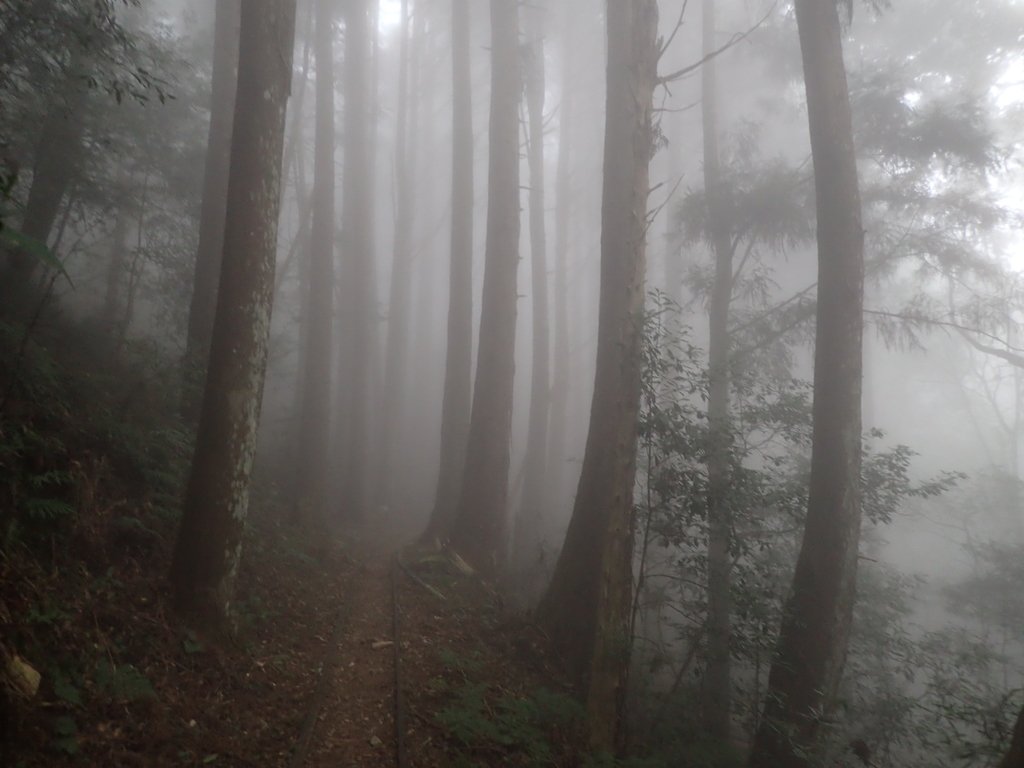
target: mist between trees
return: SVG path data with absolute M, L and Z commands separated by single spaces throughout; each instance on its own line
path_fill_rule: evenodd
M 528 0 L 10 0 L 0 5 L 0 540 L 7 563 L 62 562 L 53 541 L 72 540 L 84 486 L 101 487 L 82 455 L 137 479 L 136 504 L 174 533 L 166 565 L 168 611 L 203 632 L 237 632 L 236 580 L 253 539 L 285 531 L 308 538 L 449 553 L 541 629 L 581 706 L 583 739 L 592 765 L 1024 767 L 1024 362 L 1024 168 L 1024 6 L 1010 0 L 934 4 L 923 0 Z M 0 604 L 0 654 L 10 675 L 32 633 L 8 596 Z M 249 531 L 250 505 L 277 527 Z

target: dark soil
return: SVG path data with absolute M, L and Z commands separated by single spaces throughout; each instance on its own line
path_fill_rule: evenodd
M 233 639 L 198 637 L 169 608 L 165 582 L 172 529 L 135 531 L 139 540 L 128 541 L 112 520 L 95 519 L 78 527 L 72 540 L 55 545 L 47 564 L 27 549 L 0 561 L 0 613 L 5 629 L 5 653 L 16 654 L 42 673 L 42 685 L 33 700 L 15 699 L 12 766 L 398 766 L 393 596 L 397 596 L 404 766 L 533 765 L 534 741 L 540 733 L 554 765 L 573 765 L 576 734 L 571 726 L 531 728 L 539 715 L 529 714 L 496 730 L 487 723 L 512 701 L 528 699 L 535 691 L 561 690 L 540 633 L 505 607 L 499 595 L 474 576 L 462 573 L 444 555 L 407 549 L 397 561 L 394 546 L 339 541 L 324 547 L 296 537 L 286 525 L 255 522 L 239 582 L 239 630 Z

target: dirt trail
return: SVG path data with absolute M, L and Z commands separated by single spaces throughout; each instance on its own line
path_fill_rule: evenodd
M 396 766 L 394 658 L 393 636 L 392 566 L 395 547 L 378 547 L 366 550 L 358 567 L 353 572 L 341 612 L 341 621 L 333 658 L 326 660 L 324 688 L 320 701 L 313 703 L 319 706 L 319 715 L 312 732 L 308 752 L 300 766 L 312 768 L 323 766 Z
M 345 548 L 355 554 L 356 563 L 347 573 L 338 626 L 327 644 L 334 652 L 326 655 L 321 685 L 305 711 L 307 744 L 301 739 L 288 768 L 390 767 L 437 768 L 459 764 L 498 766 L 523 764 L 524 747 L 502 737 L 494 738 L 495 729 L 484 721 L 497 710 L 509 713 L 508 702 L 550 686 L 561 687 L 536 631 L 504 608 L 501 596 L 474 576 L 467 576 L 444 555 L 399 547 L 394 536 L 365 536 Z M 477 745 L 462 744 L 439 720 L 440 714 L 462 706 L 461 715 L 483 735 Z M 395 600 L 397 604 L 401 745 L 396 737 Z M 558 745 L 565 742 L 566 734 L 547 733 L 547 723 L 535 724 Z M 314 726 L 311 716 L 313 707 L 318 711 Z M 471 703 L 480 697 L 480 711 Z

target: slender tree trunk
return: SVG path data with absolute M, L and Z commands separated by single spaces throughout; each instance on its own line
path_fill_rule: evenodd
M 492 52 L 488 208 L 485 265 L 478 358 L 464 477 L 451 542 L 474 567 L 494 575 L 503 563 L 504 538 L 507 501 L 513 395 L 519 236 L 519 127 L 518 110 L 521 92 L 517 0 L 491 0 Z
M 684 268 L 680 227 L 673 213 L 677 198 L 672 198 L 669 202 L 664 221 L 665 225 L 663 267 L 663 277 L 666 296 L 679 306 L 683 305 L 683 296 Z M 662 126 L 666 133 L 668 160 L 667 194 L 671 194 L 681 182 L 684 172 L 684 156 L 681 142 L 685 133 L 683 113 L 676 113 L 662 118 Z M 677 331 L 682 323 L 677 311 L 670 319 L 672 330 Z
M 334 283 L 335 181 L 334 25 L 335 0 L 317 0 L 315 40 L 316 58 L 316 112 L 314 182 L 307 302 L 308 329 L 299 441 L 299 514 L 306 524 L 325 526 L 328 518 L 327 502 L 330 439 L 333 303 Z
M 20 229 L 21 234 L 40 244 L 47 245 L 64 198 L 77 172 L 81 160 L 84 123 L 81 115 L 88 93 L 77 75 L 81 56 L 77 55 L 71 65 L 62 91 L 57 94 L 41 126 L 32 167 L 32 177 Z M 40 261 L 33 252 L 15 248 L 7 256 L 6 263 L 0 273 L 0 310 L 14 317 L 22 316 L 38 295 L 33 280 Z
M 343 199 L 343 257 L 341 280 L 344 299 L 340 311 L 343 346 L 339 358 L 340 438 L 342 473 L 341 518 L 351 523 L 362 522 L 367 512 L 367 480 L 369 471 L 370 441 L 371 384 L 373 373 L 377 303 L 375 295 L 373 209 L 372 203 L 374 162 L 368 149 L 371 124 L 369 84 L 370 38 L 367 0 L 350 0 L 347 6 L 345 40 L 345 111 Z
M 207 624 L 220 624 L 229 617 L 247 513 L 249 481 L 255 449 L 267 354 L 272 305 L 286 106 L 290 88 L 296 0 L 246 0 L 242 9 L 237 104 L 231 154 L 222 263 L 210 355 L 195 452 L 171 569 L 171 580 L 177 607 Z
M 607 1 L 608 70 L 601 255 L 601 286 L 597 364 L 589 433 L 574 511 L 550 587 L 539 608 L 538 615 L 575 677 L 586 685 L 589 731 L 594 748 L 620 750 L 624 740 L 623 719 L 631 639 L 629 629 L 632 588 L 632 528 L 640 387 L 649 163 L 653 152 L 653 92 L 657 78 L 657 3 L 653 0 Z
M 446 536 L 453 521 L 465 464 L 466 443 L 469 430 L 472 386 L 472 342 L 473 201 L 473 169 L 474 161 L 470 51 L 470 0 L 452 0 L 453 147 L 452 152 L 452 209 L 449 278 L 449 308 L 447 322 L 447 346 L 442 415 L 440 456 L 441 460 L 434 508 L 424 538 L 432 539 Z
M 551 409 L 549 419 L 549 437 L 547 446 L 549 499 L 550 509 L 561 503 L 565 476 L 566 452 L 566 434 L 569 426 L 570 344 L 568 280 L 569 238 L 572 211 L 571 166 L 571 144 L 574 115 L 573 91 L 575 87 L 573 72 L 574 39 L 572 11 L 570 7 L 567 11 L 562 54 L 562 98 L 559 110 L 559 136 L 558 161 L 556 173 L 555 260 L 553 315 L 554 324 L 553 347 L 554 355 L 551 388 Z
M 1014 731 L 1011 744 L 1008 752 L 1000 764 L 998 768 L 1024 768 L 1024 709 L 1022 709 L 1017 721 Z
M 809 765 L 821 720 L 831 709 L 845 662 L 853 609 L 861 518 L 860 497 L 863 268 L 863 229 L 849 96 L 842 51 L 840 20 L 836 3 L 815 0 L 796 0 L 796 10 L 804 68 L 815 178 L 818 225 L 819 274 L 814 386 L 812 459 L 807 520 L 790 598 L 784 610 L 781 632 L 771 670 L 764 717 L 755 739 L 750 765 L 754 768 L 800 768 Z
M 723 214 L 723 193 L 720 167 L 717 104 L 717 64 L 713 56 L 715 49 L 715 0 L 703 0 L 703 56 L 710 57 L 702 68 L 702 111 L 705 190 L 711 239 L 715 262 L 715 272 L 709 306 L 709 389 L 708 412 L 710 443 L 707 465 L 709 490 L 708 495 L 708 658 L 702 694 L 702 711 L 705 730 L 715 738 L 728 743 L 731 729 L 731 539 L 732 521 L 728 505 L 731 443 L 729 374 L 730 338 L 728 329 L 732 291 L 733 250 L 728 222 Z
M 391 508 L 396 484 L 392 470 L 400 444 L 404 425 L 404 394 L 407 383 L 407 366 L 409 354 L 410 315 L 412 296 L 412 236 L 414 224 L 415 160 L 414 154 L 419 96 L 418 89 L 411 96 L 415 107 L 410 111 L 410 36 L 409 0 L 402 0 L 402 14 L 395 161 L 396 206 L 394 251 L 391 269 L 386 346 L 381 457 L 377 472 L 377 508 Z M 423 14 L 423 8 L 415 8 L 417 14 Z
M 312 56 L 313 21 L 316 14 L 316 9 L 313 3 L 303 4 L 307 9 L 304 13 L 301 32 L 297 31 L 297 36 L 303 40 L 302 64 L 295 73 L 293 80 L 293 94 L 290 105 L 291 121 L 286 133 L 286 141 L 282 165 L 282 179 L 286 181 L 294 171 L 297 180 L 301 180 L 301 175 L 303 154 L 300 145 L 303 135 L 305 97 L 309 80 L 309 75 Z M 303 184 L 297 184 L 296 197 L 300 200 L 305 188 Z
M 529 8 L 527 33 L 530 38 L 525 49 L 525 88 L 528 118 L 530 186 L 529 195 L 529 209 L 532 291 L 532 356 L 530 404 L 522 499 L 515 531 L 514 551 L 519 569 L 524 571 L 538 555 L 540 543 L 540 529 L 548 483 L 548 462 L 547 449 L 550 403 L 550 357 L 545 192 L 544 111 L 545 93 L 544 31 L 543 16 L 546 10 L 542 4 Z
M 197 420 L 217 301 L 217 292 L 224 238 L 229 169 L 239 50 L 239 27 L 241 0 L 217 0 L 216 8 L 211 103 L 199 230 L 199 240 L 194 269 L 193 286 L 189 312 L 184 363 L 184 387 L 182 405 L 185 418 L 193 423 Z
M 105 291 L 100 320 L 104 333 L 110 338 L 110 349 L 114 350 L 122 313 L 123 302 L 122 285 L 128 254 L 127 240 L 128 230 L 128 219 L 124 211 L 118 211 L 113 232 L 111 236 L 110 257 L 107 267 Z

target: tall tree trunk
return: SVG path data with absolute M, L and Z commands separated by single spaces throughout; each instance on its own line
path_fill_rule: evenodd
M 42 123 L 33 161 L 32 178 L 19 232 L 39 244 L 47 245 L 64 198 L 75 177 L 81 160 L 84 131 L 82 112 L 87 98 L 87 89 L 78 77 L 82 55 L 75 55 L 61 91 L 57 93 Z M 14 249 L 7 256 L 6 263 L 0 273 L 0 310 L 14 317 L 23 316 L 30 303 L 39 295 L 32 281 L 40 261 L 36 254 L 24 249 Z
M 199 230 L 199 239 L 194 268 L 193 286 L 189 310 L 184 368 L 183 412 L 187 420 L 194 423 L 197 418 L 217 302 L 218 283 L 224 238 L 226 210 L 239 51 L 239 29 L 241 0 L 216 0 L 211 103 Z
M 345 101 L 343 207 L 343 251 L 341 281 L 344 298 L 340 313 L 343 343 L 339 361 L 339 418 L 342 473 L 341 519 L 360 523 L 366 516 L 370 445 L 371 384 L 373 373 L 377 304 L 375 295 L 373 211 L 372 200 L 374 163 L 368 148 L 371 123 L 369 84 L 370 38 L 367 0 L 349 0 L 346 11 L 345 56 Z
M 673 214 L 678 200 L 674 196 L 669 200 L 664 217 L 665 229 L 664 233 L 663 278 L 666 297 L 681 307 L 683 303 L 684 266 L 682 248 L 682 240 L 679 223 Z M 668 159 L 667 195 L 677 191 L 684 175 L 684 164 L 686 159 L 681 142 L 686 132 L 685 127 L 684 112 L 678 111 L 662 117 L 662 127 L 666 135 Z M 668 318 L 673 331 L 679 331 L 681 324 L 681 318 L 678 311 Z
M 566 23 L 563 31 L 561 102 L 559 109 L 559 140 L 556 176 L 555 251 L 553 313 L 554 326 L 553 343 L 553 364 L 547 453 L 549 464 L 548 470 L 549 504 L 552 508 L 561 503 L 565 474 L 570 382 L 570 337 L 568 303 L 568 269 L 571 215 L 573 198 L 571 186 L 571 143 L 574 120 L 574 104 L 572 96 L 575 85 L 572 74 L 574 49 L 573 12 L 570 6 L 566 13 Z
M 756 736 L 750 763 L 754 768 L 794 768 L 808 765 L 822 717 L 830 712 L 845 662 L 854 602 L 861 515 L 860 501 L 863 266 L 863 237 L 861 209 L 848 87 L 842 53 L 841 28 L 836 3 L 817 0 L 796 0 L 796 12 L 803 59 L 816 190 L 819 278 L 814 383 L 812 457 L 807 520 L 791 594 L 784 611 L 780 636 L 770 675 L 764 718 Z
M 104 296 L 100 319 L 104 334 L 109 338 L 111 352 L 116 351 L 117 338 L 123 310 L 122 284 L 126 267 L 128 252 L 127 236 L 128 232 L 128 218 L 125 211 L 121 210 L 117 213 L 114 229 L 111 235 L 110 258 L 107 267 Z
M 419 89 L 412 93 L 413 107 L 410 111 L 410 23 L 409 0 L 402 0 L 402 14 L 395 161 L 396 206 L 394 251 L 391 268 L 387 331 L 380 461 L 377 471 L 377 508 L 384 509 L 392 506 L 396 482 L 392 470 L 401 441 L 404 423 L 404 410 L 409 352 L 410 317 L 412 294 L 412 237 L 414 222 L 415 182 L 415 140 L 417 133 Z M 422 7 L 414 10 L 420 16 L 423 12 Z M 418 48 L 423 43 L 417 39 Z
M 601 248 L 601 286 L 596 377 L 586 449 L 574 511 L 550 587 L 538 609 L 539 617 L 577 679 L 585 684 L 591 741 L 597 749 L 620 749 L 624 738 L 623 721 L 630 647 L 629 620 L 632 592 L 632 524 L 640 389 L 649 163 L 653 152 L 652 103 L 657 74 L 657 4 L 655 0 L 607 1 L 608 70 Z
M 720 166 L 717 105 L 717 64 L 715 58 L 715 0 L 703 0 L 702 54 L 708 59 L 702 68 L 702 110 L 704 175 L 709 227 L 715 263 L 715 270 L 709 306 L 709 386 L 708 417 L 710 440 L 707 464 L 708 480 L 708 515 L 709 533 L 707 562 L 708 584 L 708 658 L 702 694 L 702 713 L 705 728 L 710 735 L 724 742 L 729 741 L 731 726 L 731 567 L 730 554 L 732 521 L 728 505 L 731 443 L 729 373 L 730 344 L 729 321 L 733 276 L 733 252 L 729 224 L 723 212 L 723 193 Z
M 317 0 L 315 41 L 316 57 L 316 110 L 314 183 L 307 302 L 307 331 L 302 409 L 300 417 L 298 493 L 300 517 L 308 524 L 324 526 L 328 517 L 327 502 L 330 438 L 333 304 L 334 284 L 335 176 L 334 33 L 335 0 Z
M 446 536 L 453 521 L 465 464 L 466 441 L 469 432 L 472 385 L 472 329 L 473 213 L 473 171 L 474 161 L 470 40 L 470 0 L 452 0 L 452 61 L 453 91 L 452 208 L 449 275 L 449 308 L 447 322 L 447 345 L 441 429 L 440 467 L 434 508 L 424 538 L 431 539 Z
M 492 56 L 487 234 L 477 367 L 464 476 L 451 542 L 475 568 L 494 575 L 502 564 L 507 500 L 513 396 L 518 262 L 519 258 L 519 128 L 518 109 L 521 92 L 517 0 L 491 0 Z
M 209 365 L 198 429 L 197 442 L 171 569 L 171 581 L 177 606 L 204 623 L 220 624 L 229 616 L 247 514 L 249 481 L 255 451 L 271 319 L 280 192 L 280 177 L 287 101 L 290 89 L 296 0 L 247 0 L 242 10 L 237 104 L 231 153 L 223 253 Z
M 1024 709 L 1022 709 L 1017 721 L 1012 738 L 1012 741 L 1008 752 L 1000 764 L 998 768 L 1024 768 Z
M 530 186 L 529 193 L 529 212 L 532 288 L 532 356 L 530 402 L 526 456 L 521 506 L 517 518 L 513 551 L 518 569 L 526 570 L 538 554 L 540 542 L 540 528 L 548 485 L 548 462 L 547 449 L 550 403 L 550 359 L 545 192 L 544 111 L 545 95 L 544 6 L 538 4 L 528 10 L 528 34 L 530 38 L 525 49 L 525 88 L 528 118 Z

